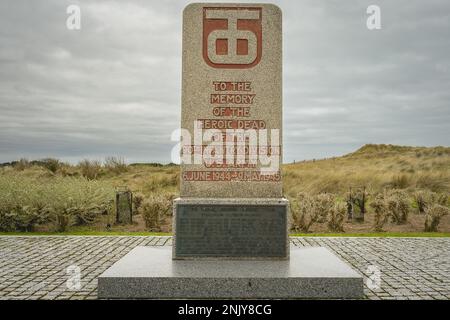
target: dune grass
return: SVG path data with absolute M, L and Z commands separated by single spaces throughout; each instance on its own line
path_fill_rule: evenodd
M 369 195 L 369 200 L 385 189 L 401 189 L 411 196 L 408 200 L 411 206 L 411 221 L 402 226 L 388 225 L 385 233 L 371 233 L 373 214 L 368 206 L 368 218 L 364 225 L 350 222 L 343 228 L 347 233 L 334 235 L 326 232 L 326 228 L 319 225 L 304 236 L 326 235 L 331 236 L 365 235 L 370 236 L 396 236 L 397 232 L 400 236 L 419 236 L 427 234 L 417 232 L 423 229 L 423 215 L 416 214 L 415 204 L 412 199 L 413 193 L 418 190 L 425 190 L 450 194 L 450 147 L 435 147 L 431 148 L 384 145 L 366 145 L 354 152 L 344 156 L 325 159 L 304 161 L 282 165 L 284 195 L 288 198 L 295 198 L 300 191 L 315 194 L 326 192 L 336 194 L 338 200 L 343 200 L 350 188 L 365 187 Z M 7 165 L 0 167 L 0 179 L 8 190 L 6 181 L 13 176 L 31 186 L 51 185 L 59 183 L 65 179 L 68 181 L 81 180 L 85 174 L 92 177 L 85 179 L 96 181 L 104 187 L 112 190 L 116 187 L 125 186 L 134 192 L 138 192 L 147 197 L 162 193 L 177 196 L 179 192 L 180 168 L 175 165 L 145 164 L 136 164 L 125 166 L 121 160 L 110 160 L 104 165 L 92 162 L 84 162 L 79 165 L 71 165 L 49 160 L 38 162 L 20 161 L 13 166 Z M 110 223 L 114 221 L 113 213 L 111 217 L 101 216 L 95 224 L 84 226 L 70 226 L 63 235 L 128 235 L 146 235 L 161 234 L 145 232 L 146 228 L 139 216 L 136 217 L 136 223 L 128 226 L 116 226 Z M 57 234 L 50 224 L 35 228 L 36 234 Z M 440 231 L 450 232 L 450 217 L 446 216 L 441 223 Z M 171 217 L 167 216 L 160 231 L 171 232 Z M 51 193 L 60 194 L 60 188 L 49 188 Z M 432 233 L 427 236 L 447 236 L 446 233 Z M 44 195 L 55 202 L 51 194 Z M 9 201 L 3 201 L 0 206 L 5 205 Z
M 380 192 L 385 188 L 397 188 L 412 192 L 418 189 L 424 189 L 436 192 L 450 192 L 450 148 L 439 147 L 431 148 L 409 147 L 382 145 L 366 145 L 355 152 L 345 156 L 318 160 L 313 160 L 283 165 L 283 183 L 285 195 L 293 197 L 300 192 L 306 192 L 314 194 L 325 192 L 343 195 L 351 187 L 355 188 L 365 186 L 370 193 Z

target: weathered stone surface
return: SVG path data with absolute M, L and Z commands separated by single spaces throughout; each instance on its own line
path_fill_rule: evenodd
M 132 195 L 131 191 L 125 190 L 121 190 L 116 192 L 116 222 L 119 223 L 123 223 L 127 224 L 132 223 Z
M 174 246 L 173 255 L 175 259 L 200 258 L 210 257 L 252 259 L 256 258 L 283 259 L 289 257 L 288 234 L 289 227 L 287 219 L 288 201 L 284 199 L 275 199 L 268 198 L 264 199 L 175 199 L 174 204 Z
M 192 154 L 196 151 L 202 152 L 209 142 L 201 141 L 194 141 L 194 122 L 199 120 L 204 129 L 215 128 L 224 135 L 227 129 L 268 129 L 269 145 L 273 144 L 273 153 L 279 152 L 278 168 L 282 161 L 281 131 L 282 127 L 282 61 L 281 12 L 279 8 L 271 4 L 227 4 L 196 3 L 186 6 L 183 16 L 182 122 L 181 127 L 189 131 L 193 140 L 183 143 L 183 154 Z M 262 175 L 260 169 L 265 166 L 259 160 L 255 166 L 248 163 L 242 165 L 228 162 L 224 165 L 199 163 L 183 163 L 182 167 L 180 197 L 223 198 L 282 198 L 281 176 L 278 169 L 270 174 Z M 279 130 L 279 147 L 269 139 L 276 137 L 271 134 L 271 129 Z M 246 153 L 250 150 L 232 149 L 238 154 Z
M 325 248 L 309 248 L 292 250 L 290 260 L 269 261 L 205 260 L 190 260 L 186 261 L 172 260 L 170 248 L 137 247 L 101 275 L 98 280 L 98 292 L 99 298 L 151 298 L 155 299 L 168 298 L 337 298 L 363 298 L 363 277 Z
M 212 257 L 252 259 L 256 257 L 285 259 L 289 256 L 288 237 L 288 202 L 282 198 L 282 187 L 280 167 L 282 162 L 282 59 L 281 10 L 272 4 L 225 4 L 195 3 L 187 6 L 183 13 L 183 36 L 182 109 L 181 126 L 183 130 L 180 199 L 174 202 L 174 232 L 176 239 L 174 258 L 179 259 Z

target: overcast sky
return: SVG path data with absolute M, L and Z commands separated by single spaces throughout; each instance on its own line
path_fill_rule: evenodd
M 132 1 L 0 0 L 0 163 L 24 157 L 34 159 L 51 156 L 75 163 L 84 158 L 101 159 L 108 155 L 122 156 L 129 162 L 170 162 L 171 134 L 180 124 L 182 11 L 188 1 Z M 284 162 L 346 154 L 366 143 L 388 143 L 405 145 L 450 146 L 450 1 L 417 0 L 361 1 L 290 0 L 274 1 L 283 11 Z M 67 30 L 66 25 L 66 7 L 77 3 L 81 9 L 81 30 Z M 371 3 L 381 7 L 381 30 L 368 30 L 366 26 L 367 8 Z

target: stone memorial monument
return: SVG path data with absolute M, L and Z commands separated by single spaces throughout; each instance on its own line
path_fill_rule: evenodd
M 181 172 L 180 198 L 174 200 L 173 231 L 173 247 L 137 247 L 99 276 L 99 298 L 340 298 L 353 298 L 363 296 L 363 278 L 326 248 L 289 248 L 288 202 L 282 195 L 281 167 L 282 157 L 282 22 L 280 9 L 272 4 L 213 4 L 195 3 L 187 6 L 183 13 L 183 52 L 181 138 L 180 144 Z
M 173 255 L 175 259 L 219 257 L 285 259 L 289 256 L 287 211 L 288 203 L 282 196 L 282 187 L 280 169 L 281 162 L 282 92 L 282 58 L 281 13 L 278 7 L 269 4 L 261 5 L 216 5 L 192 4 L 185 9 L 183 18 L 182 127 L 185 131 L 182 137 L 181 189 L 179 198 L 174 203 L 174 235 Z

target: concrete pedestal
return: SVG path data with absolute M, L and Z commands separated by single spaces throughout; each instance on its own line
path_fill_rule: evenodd
M 295 299 L 300 298 L 363 298 L 363 278 L 349 266 L 327 249 L 322 247 L 302 248 L 291 248 L 290 260 L 269 261 L 257 260 L 172 260 L 171 247 L 137 247 L 103 273 L 98 280 L 98 298 L 120 298 L 124 299 L 141 298 L 157 299 L 176 298 L 186 299 L 197 298 L 238 298 L 242 299 L 279 298 Z

